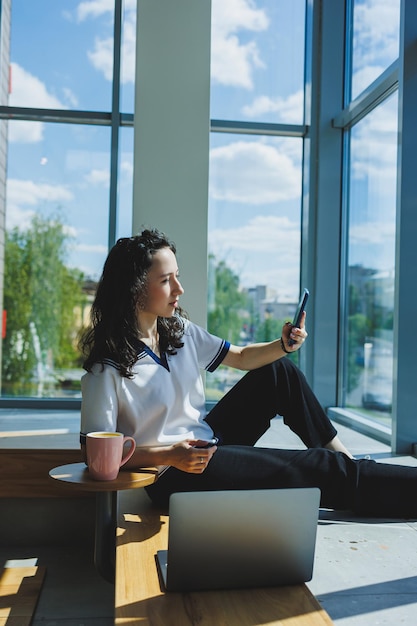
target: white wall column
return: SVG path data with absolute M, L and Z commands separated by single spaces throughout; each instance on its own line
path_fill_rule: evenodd
M 181 280 L 186 292 L 181 302 L 194 321 L 205 326 L 207 314 L 207 216 L 208 204 L 210 49 L 211 0 L 138 0 L 134 151 L 133 234 L 143 227 L 158 227 L 177 243 Z
M 303 219 L 302 286 L 309 286 L 311 293 L 307 315 L 307 327 L 310 335 L 307 343 L 305 371 L 309 381 L 323 406 L 334 406 L 337 401 L 338 363 L 338 342 L 340 306 L 339 300 L 340 282 L 340 256 L 342 161 L 342 131 L 333 127 L 332 119 L 343 107 L 345 0 L 313 0 L 311 102 L 311 125 L 306 154 L 309 158 L 310 175 L 307 199 Z

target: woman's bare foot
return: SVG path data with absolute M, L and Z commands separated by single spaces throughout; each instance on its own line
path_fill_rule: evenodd
M 350 458 L 354 458 L 353 456 L 346 448 L 337 436 L 336 436 L 324 447 L 330 450 L 341 452 L 345 454 Z

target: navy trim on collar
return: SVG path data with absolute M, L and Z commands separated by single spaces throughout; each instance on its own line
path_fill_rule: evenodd
M 142 348 L 141 353 L 145 352 L 146 353 L 158 364 L 162 366 L 168 371 L 170 371 L 167 359 L 166 354 L 165 352 L 162 352 L 160 357 L 153 352 L 147 345 L 140 341 L 141 346 Z

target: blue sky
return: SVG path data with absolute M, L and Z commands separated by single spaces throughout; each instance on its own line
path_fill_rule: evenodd
M 211 141 L 211 173 L 209 245 L 212 252 L 226 259 L 240 276 L 243 285 L 267 284 L 278 292 L 280 299 L 296 299 L 298 295 L 301 141 L 296 140 L 213 134 Z M 68 219 L 68 228 L 75 238 L 69 262 L 93 276 L 99 274 L 107 249 L 108 188 L 109 178 L 109 129 L 104 127 L 49 125 L 15 122 L 9 125 L 10 145 L 7 222 L 9 227 L 26 224 L 34 212 L 49 213 L 59 207 Z M 303 72 L 304 0 L 213 0 L 211 117 L 269 122 L 302 123 L 302 90 Z M 12 90 L 9 101 L 11 105 L 106 111 L 110 108 L 112 52 L 112 0 L 35 0 L 12 0 Z M 362 89 L 398 56 L 398 0 L 368 0 L 356 3 L 355 16 L 358 34 L 354 44 L 355 90 Z M 377 196 L 379 211 L 371 215 L 359 209 L 352 214 L 352 242 L 358 241 L 354 259 L 365 264 L 376 257 L 377 242 L 366 247 L 361 244 L 379 227 L 385 237 L 393 237 L 393 203 L 368 181 L 367 201 L 374 205 Z M 136 0 L 125 0 L 122 76 L 122 111 L 133 113 Z M 133 131 L 122 130 L 119 196 L 121 207 L 118 235 L 130 235 Z M 372 154 L 381 179 L 392 183 L 392 158 L 384 158 L 378 148 L 379 138 L 364 126 L 357 131 L 355 161 L 353 171 L 360 184 L 369 161 L 369 141 L 376 142 Z M 387 107 L 370 121 L 376 129 L 392 129 L 393 111 Z

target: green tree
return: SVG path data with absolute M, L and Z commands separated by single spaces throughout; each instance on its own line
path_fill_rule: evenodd
M 356 389 L 360 381 L 360 378 L 363 371 L 363 354 L 364 346 L 367 336 L 370 336 L 371 326 L 369 319 L 364 315 L 359 313 L 349 316 L 348 323 L 348 393 Z
M 208 312 L 208 328 L 210 332 L 218 336 L 226 339 L 232 343 L 240 343 L 240 336 L 245 319 L 244 312 L 249 310 L 248 298 L 246 293 L 242 292 L 239 287 L 239 277 L 226 265 L 225 261 L 219 261 L 215 267 L 214 276 L 215 297 L 212 309 Z
M 38 379 L 41 372 L 58 367 L 73 367 L 78 364 L 78 355 L 75 345 L 76 328 L 74 318 L 76 308 L 82 306 L 84 296 L 82 291 L 83 275 L 79 270 L 70 269 L 64 265 L 70 238 L 61 220 L 35 216 L 28 229 L 22 231 L 16 228 L 6 234 L 5 255 L 4 306 L 7 315 L 6 334 L 3 342 L 2 382 L 4 392 L 14 395 L 31 393 L 31 382 Z
M 9 390 L 12 381 L 19 381 L 27 379 L 27 372 L 32 372 L 36 363 L 34 351 L 29 348 L 32 344 L 30 326 L 31 312 L 29 286 L 29 268 L 26 263 L 23 252 L 24 248 L 24 240 L 18 230 L 14 229 L 10 234 L 6 233 L 5 254 L 4 295 L 4 310 L 6 317 L 6 332 L 2 345 L 2 377 Z
M 258 324 L 256 329 L 255 340 L 258 342 L 267 342 L 272 341 L 280 337 L 283 324 L 280 320 L 273 318 L 267 317 L 262 323 Z
M 375 323 L 374 317 L 372 311 L 372 304 L 374 299 L 372 282 L 368 281 L 362 285 L 361 291 L 354 285 L 349 285 L 349 311 L 347 341 L 347 370 L 348 374 L 347 389 L 349 393 L 357 388 L 360 382 L 363 371 L 364 349 L 364 345 L 367 338 L 374 335 Z

